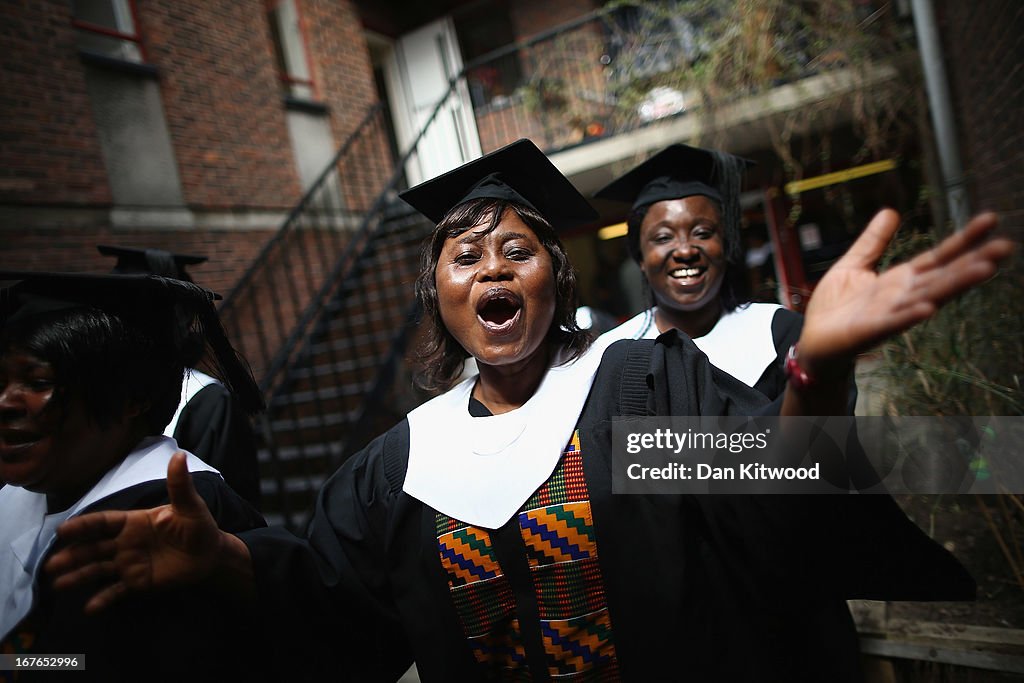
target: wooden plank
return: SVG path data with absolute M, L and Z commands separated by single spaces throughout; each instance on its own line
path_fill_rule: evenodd
M 897 635 L 912 638 L 929 638 L 959 641 L 971 645 L 982 643 L 1005 645 L 1021 648 L 1024 655 L 1024 630 L 998 627 L 985 627 L 952 623 L 917 621 L 902 619 L 890 619 L 887 623 L 886 634 L 890 637 Z
M 948 647 L 869 637 L 860 638 L 860 648 L 862 653 L 871 655 L 942 663 L 988 670 L 1024 674 L 1024 657 L 1013 655 L 958 649 Z

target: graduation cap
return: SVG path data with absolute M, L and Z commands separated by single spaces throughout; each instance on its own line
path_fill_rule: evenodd
M 630 203 L 634 210 L 664 200 L 682 199 L 690 196 L 703 195 L 715 200 L 721 208 L 727 254 L 730 262 L 735 262 L 742 249 L 739 238 L 740 206 L 739 202 L 743 173 L 755 162 L 720 151 L 698 148 L 675 143 L 617 178 L 595 193 L 594 197 Z M 638 237 L 631 229 L 628 239 L 634 258 L 639 259 Z
M 679 199 L 695 195 L 705 195 L 721 203 L 727 194 L 737 194 L 743 173 L 753 162 L 724 152 L 675 144 L 668 147 L 613 181 L 595 193 L 595 197 L 632 203 L 633 209 L 664 200 Z
M 400 193 L 400 197 L 432 221 L 438 224 L 454 207 L 474 199 L 487 198 L 516 202 L 533 209 L 546 218 L 557 231 L 596 220 L 599 216 L 589 203 L 537 147 L 529 139 L 521 139 L 513 143 Z
M 213 302 L 220 297 L 209 290 L 179 279 L 143 274 L 111 274 L 53 273 L 0 270 L 0 282 L 5 285 L 0 291 L 0 326 L 4 327 L 29 320 L 35 316 L 73 308 L 95 308 L 123 318 L 163 344 L 168 342 L 181 361 L 186 355 L 190 337 L 199 336 L 209 347 L 216 372 L 225 385 L 236 395 L 247 412 L 254 413 L 263 408 L 263 398 L 246 363 L 229 343 Z M 187 327 L 182 325 L 182 319 L 190 321 Z
M 186 271 L 184 267 L 202 263 L 208 260 L 206 256 L 199 256 L 176 254 L 160 249 L 148 249 L 102 245 L 98 245 L 97 249 L 103 255 L 117 257 L 117 262 L 111 272 L 115 274 L 152 274 L 192 282 L 192 279 Z

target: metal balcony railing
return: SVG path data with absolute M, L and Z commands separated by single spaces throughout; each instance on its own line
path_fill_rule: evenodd
M 746 28 L 735 25 L 726 13 L 733 0 L 703 1 L 672 0 L 659 3 L 617 3 L 468 61 L 464 70 L 484 153 L 526 136 L 548 153 L 637 130 L 663 119 L 691 114 L 710 95 L 695 75 L 740 48 L 758 53 L 739 55 L 722 69 L 733 78 L 716 93 L 719 102 L 755 95 L 768 89 L 814 75 L 899 52 L 913 39 L 910 20 L 896 16 L 892 3 L 873 0 L 849 0 L 815 16 L 811 13 L 781 12 L 772 19 L 779 31 L 766 32 L 754 22 Z M 824 44 L 821 37 L 845 32 L 852 38 L 849 44 Z M 750 45 L 750 41 L 765 41 L 771 44 Z

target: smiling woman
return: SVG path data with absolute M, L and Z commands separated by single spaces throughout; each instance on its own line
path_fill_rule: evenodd
M 83 619 L 81 594 L 57 594 L 38 575 L 39 566 L 57 547 L 54 529 L 64 520 L 94 511 L 159 505 L 167 501 L 165 478 L 167 463 L 178 448 L 173 440 L 160 435 L 179 402 L 186 353 L 180 320 L 203 321 L 205 330 L 222 342 L 210 293 L 191 285 L 161 278 L 0 272 L 0 279 L 18 281 L 0 293 L 0 481 L 7 483 L 0 491 L 0 650 L 4 654 L 40 653 L 87 653 L 89 673 L 97 680 L 119 680 L 135 667 L 159 667 L 159 678 L 193 671 L 199 657 L 207 657 L 222 628 L 241 634 L 238 613 L 227 606 L 178 591 L 142 605 L 127 605 L 98 619 Z M 190 454 L 187 465 L 223 529 L 240 530 L 263 525 L 259 515 L 227 488 L 215 470 Z M 261 402 L 250 379 L 227 345 L 214 343 L 216 359 L 250 411 Z M 160 624 L 142 630 L 136 626 L 151 610 L 160 609 Z M 163 647 L 169 643 L 190 655 L 165 658 Z
M 283 677 L 310 680 L 396 680 L 414 660 L 424 681 L 529 680 L 855 680 L 859 677 L 856 635 L 845 599 L 969 598 L 974 584 L 955 560 L 908 521 L 888 497 L 616 495 L 612 492 L 612 424 L 616 416 L 757 414 L 772 411 L 765 396 L 711 365 L 689 339 L 672 332 L 655 339 L 588 346 L 572 320 L 574 287 L 556 231 L 595 218 L 586 201 L 531 142 L 522 140 L 408 191 L 402 197 L 439 225 L 425 253 L 418 289 L 431 330 L 423 361 L 436 384 L 452 383 L 464 358 L 474 356 L 481 371 L 416 409 L 343 465 L 324 485 L 304 539 L 280 529 L 259 529 L 232 535 L 218 530 L 178 457 L 168 467 L 169 508 L 78 517 L 61 527 L 61 537 L 77 542 L 49 561 L 60 587 L 93 587 L 89 610 L 103 610 L 134 592 L 148 593 L 184 583 L 230 592 L 259 610 L 261 627 L 274 636 L 271 656 Z M 880 275 L 872 269 L 896 227 L 896 214 L 883 212 L 817 289 L 801 339 L 800 378 L 773 408 L 785 415 L 843 413 L 846 369 L 854 353 L 929 316 L 946 299 L 988 278 L 1012 247 L 1003 240 L 988 240 L 995 218 L 983 217 L 934 251 Z M 677 277 L 700 281 L 701 265 Z
M 670 329 L 678 329 L 690 337 L 715 365 L 774 400 L 786 387 L 784 363 L 788 349 L 799 337 L 803 317 L 776 304 L 750 303 L 746 293 L 746 271 L 741 248 L 739 199 L 742 176 L 749 162 L 726 153 L 678 144 L 668 147 L 599 190 L 595 197 L 631 203 L 627 237 L 628 250 L 641 269 L 652 296 L 652 307 L 607 333 L 607 339 L 652 339 Z

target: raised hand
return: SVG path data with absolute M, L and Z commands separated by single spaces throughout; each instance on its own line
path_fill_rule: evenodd
M 196 491 L 188 471 L 184 454 L 179 452 L 173 456 L 168 466 L 167 487 L 171 504 L 147 510 L 107 511 L 81 515 L 62 524 L 58 530 L 58 543 L 65 546 L 49 558 L 43 569 L 53 578 L 56 589 L 95 586 L 96 592 L 85 605 L 86 613 L 98 612 L 131 593 L 206 582 L 223 561 L 230 545 L 235 552 L 245 546 L 237 539 L 219 530 L 205 503 Z
M 799 344 L 801 366 L 815 374 L 828 377 L 830 370 L 846 368 L 857 354 L 904 330 L 931 317 L 944 303 L 994 276 L 1000 262 L 1012 253 L 1014 246 L 1010 240 L 991 236 L 999 221 L 993 213 L 975 216 L 964 229 L 910 260 L 880 273 L 874 269 L 899 226 L 899 213 L 885 209 L 876 215 L 850 249 L 823 277 L 810 300 Z

